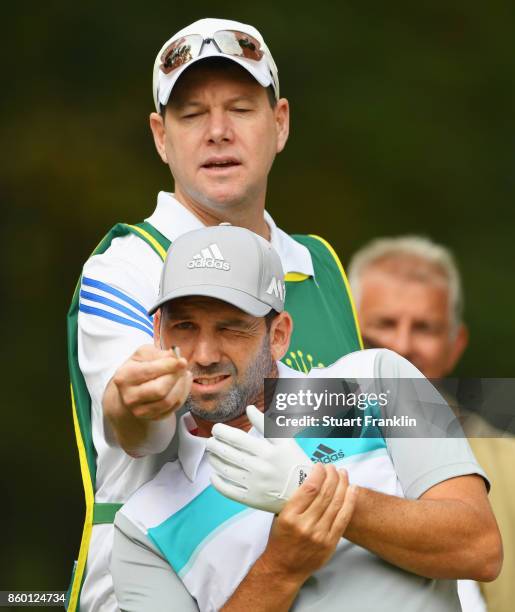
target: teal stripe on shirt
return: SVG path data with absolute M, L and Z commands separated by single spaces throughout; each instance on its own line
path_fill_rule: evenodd
M 209 485 L 206 489 L 177 512 L 156 527 L 148 529 L 148 535 L 165 556 L 176 573 L 180 572 L 186 565 L 199 545 L 224 523 L 243 511 L 248 510 L 248 506 L 236 502 L 221 495 L 213 486 Z

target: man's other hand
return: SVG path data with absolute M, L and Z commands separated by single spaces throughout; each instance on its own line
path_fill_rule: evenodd
M 337 471 L 333 466 L 323 466 L 317 463 L 310 475 L 303 484 L 293 495 L 274 521 L 267 546 L 259 561 L 285 577 L 303 582 L 326 563 L 332 556 L 352 516 L 355 506 L 358 489 L 354 486 L 349 486 L 346 470 Z
M 227 497 L 260 510 L 279 513 L 294 493 L 313 469 L 311 461 L 294 439 L 257 438 L 242 430 L 222 423 L 216 423 L 212 430 L 212 437 L 207 441 L 208 459 L 214 471 L 211 482 L 218 491 Z M 247 414 L 251 423 L 264 436 L 264 414 L 254 406 L 247 406 Z

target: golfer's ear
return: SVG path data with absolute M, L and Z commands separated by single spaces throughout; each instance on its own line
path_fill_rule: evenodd
M 270 348 L 272 356 L 276 361 L 282 359 L 286 353 L 289 347 L 293 326 L 293 322 L 291 316 L 285 310 L 276 316 L 272 321 L 270 329 Z
M 161 348 L 160 328 L 161 324 L 161 309 L 158 309 L 154 315 L 153 323 L 154 339 L 154 344 L 157 348 Z

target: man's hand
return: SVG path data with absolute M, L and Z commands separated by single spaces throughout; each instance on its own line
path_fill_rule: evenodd
M 143 419 L 158 420 L 164 418 L 183 404 L 190 391 L 192 379 L 191 374 L 187 369 L 187 359 L 177 357 L 173 349 L 167 350 L 161 350 L 152 345 L 143 345 L 116 371 L 112 380 L 117 389 L 121 408 L 131 413 L 134 417 Z
M 273 610 L 277 612 L 289 610 L 302 584 L 331 558 L 352 516 L 356 502 L 357 488 L 348 484 L 346 471 L 337 471 L 334 467 L 316 464 L 307 480 L 293 495 L 274 521 L 266 548 L 230 599 L 223 608 L 223 612 L 238 612 L 243 609 L 251 609 L 255 612 Z
M 258 509 L 275 513 L 279 513 L 287 501 L 312 471 L 313 465 L 310 459 L 293 439 L 256 438 L 241 430 L 224 424 L 216 424 L 212 430 L 212 437 L 207 442 L 208 458 L 214 472 L 211 480 L 213 485 L 220 493 L 234 500 Z M 264 433 L 264 414 L 254 406 L 247 406 L 247 414 L 254 427 L 262 434 Z
M 175 416 L 171 425 L 169 421 L 161 427 L 156 421 L 170 420 L 171 416 L 185 401 L 191 389 L 192 376 L 188 369 L 186 359 L 178 357 L 173 350 L 161 350 L 152 345 L 143 345 L 125 362 L 120 366 L 107 386 L 103 399 L 104 415 L 112 426 L 117 442 L 129 455 L 136 456 L 161 452 L 170 442 L 175 429 Z
M 287 576 L 299 576 L 303 581 L 320 568 L 330 559 L 352 516 L 356 502 L 357 488 L 349 485 L 348 476 L 346 470 L 338 470 L 333 466 L 323 466 L 319 463 L 315 465 L 311 474 L 305 482 L 294 494 L 274 521 L 267 547 L 262 556 L 262 561 L 272 566 L 274 570 Z

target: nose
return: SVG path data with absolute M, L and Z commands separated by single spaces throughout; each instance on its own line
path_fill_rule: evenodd
M 224 142 L 231 142 L 233 138 L 233 131 L 230 119 L 227 114 L 223 109 L 213 109 L 209 114 L 207 130 L 207 138 L 209 143 L 216 144 L 220 144 Z
M 391 349 L 398 353 L 400 355 L 411 361 L 413 350 L 413 340 L 412 331 L 409 325 L 405 324 L 399 326 L 393 338 L 392 337 Z
M 221 352 L 220 347 L 215 337 L 210 334 L 202 334 L 197 337 L 193 352 L 191 358 L 192 363 L 195 363 L 200 366 L 205 367 L 220 362 L 221 356 Z

